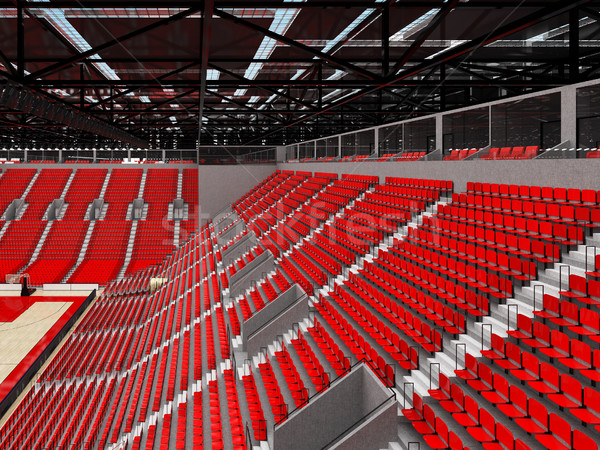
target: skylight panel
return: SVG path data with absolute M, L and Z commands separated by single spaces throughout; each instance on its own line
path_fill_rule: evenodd
M 327 53 L 335 46 L 340 42 L 346 39 L 367 17 L 376 10 L 372 8 L 369 8 L 364 11 L 341 32 L 333 39 L 329 41 L 327 45 L 322 49 L 322 52 Z M 376 0 L 375 4 L 376 3 L 381 3 L 386 0 Z
M 425 59 L 429 60 L 457 46 L 466 42 L 468 42 L 465 40 L 451 40 L 449 45 L 445 48 L 433 54 L 426 57 Z
M 410 23 L 390 37 L 390 42 L 405 40 L 427 26 L 429 23 L 440 10 L 439 8 L 434 8 L 429 11 L 421 16 Z
M 555 28 L 525 40 L 525 42 L 529 43 L 543 41 L 555 38 L 562 35 L 568 33 L 570 28 L 568 24 Z M 584 17 L 579 20 L 579 24 L 580 28 L 595 22 L 595 20 L 588 17 Z
M 293 8 L 289 9 L 278 9 L 275 13 L 274 17 L 269 29 L 271 31 L 284 36 L 285 34 L 297 16 L 301 9 Z M 273 52 L 277 44 L 277 41 L 269 37 L 265 36 L 255 54 L 253 59 L 268 59 Z M 250 80 L 254 80 L 264 65 L 263 63 L 251 63 L 245 71 L 244 77 Z M 245 95 L 247 89 L 239 89 L 235 91 L 234 96 L 239 97 Z M 293 0 L 284 0 L 285 3 Z

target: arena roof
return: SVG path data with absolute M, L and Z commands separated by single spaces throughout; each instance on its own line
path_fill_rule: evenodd
M 43 1 L 0 0 L 0 80 L 22 92 L 32 92 L 37 103 L 25 106 L 6 95 L 0 97 L 1 139 L 5 142 L 38 142 L 43 145 L 104 145 L 114 139 L 155 148 L 197 148 L 201 121 L 201 144 L 286 144 L 590 79 L 597 76 L 600 60 L 600 2 L 578 0 L 306 0 L 203 0 L 65 0 Z M 48 111 L 56 104 L 69 106 L 68 120 Z M 94 126 L 83 126 L 78 116 L 95 118 Z M 44 102 L 52 97 L 51 107 Z

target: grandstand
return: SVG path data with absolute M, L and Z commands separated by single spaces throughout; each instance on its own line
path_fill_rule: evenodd
M 43 2 L 5 2 L 0 9 L 3 43 L 0 55 L 0 449 L 155 450 L 161 449 L 308 450 L 316 449 L 597 450 L 600 439 L 600 111 L 599 52 L 600 4 L 591 0 L 448 0 L 166 1 L 59 0 Z

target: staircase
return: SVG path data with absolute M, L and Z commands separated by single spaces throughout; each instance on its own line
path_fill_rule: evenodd
M 118 280 L 121 280 L 124 276 L 131 259 L 133 251 L 138 222 L 137 220 L 132 221 L 132 225 L 125 257 L 123 265 L 117 277 Z M 143 193 L 144 191 L 147 173 L 145 169 L 141 179 L 141 180 L 137 198 L 143 198 Z M 131 213 L 128 212 L 128 217 L 131 219 L 133 211 L 131 208 Z M 144 204 L 144 213 L 147 211 L 147 206 L 148 205 Z M 145 217 L 145 213 L 143 215 L 141 221 Z
M 29 204 L 25 202 L 27 195 L 34 185 L 38 177 L 41 172 L 38 170 L 35 174 L 31 180 L 29 184 L 23 193 L 20 199 L 24 201 L 18 213 L 15 217 L 15 220 L 20 220 L 25 212 Z
M 174 224 L 174 234 L 173 241 L 175 248 L 179 247 L 180 235 L 180 220 L 176 220 Z M 176 198 L 182 198 L 183 177 L 183 173 L 182 169 L 179 169 L 178 174 L 177 187 L 177 191 Z M 167 220 L 173 220 L 174 213 L 173 215 L 174 207 L 172 202 L 169 206 L 169 210 L 170 218 Z
M 99 195 L 99 198 L 104 198 L 105 193 L 110 180 L 111 174 L 112 172 L 109 170 L 104 181 L 101 191 Z
M 21 199 L 25 200 L 29 192 L 32 188 L 41 172 L 38 170 L 32 179 L 21 197 Z
M 73 170 L 70 175 L 61 194 L 60 198 L 64 198 L 65 197 L 74 178 L 76 174 L 76 170 Z
M 35 249 L 28 264 L 18 273 L 24 272 L 27 268 L 29 266 L 37 259 L 51 228 L 53 221 L 48 221 L 45 228 Z
M 0 230 L 0 240 L 8 228 L 11 222 L 10 221 L 6 221 Z
M 72 267 L 62 281 L 62 283 L 66 283 L 71 276 L 75 271 L 84 259 L 87 249 L 89 243 L 93 232 L 96 221 L 90 221 L 78 258 L 76 263 Z

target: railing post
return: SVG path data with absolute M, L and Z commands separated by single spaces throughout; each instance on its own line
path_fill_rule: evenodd
M 534 285 L 533 288 L 533 311 L 536 311 L 537 299 L 537 288 L 541 288 L 542 306 L 542 310 L 543 308 L 544 286 L 545 285 Z
M 267 362 L 268 349 L 266 347 L 262 347 L 260 348 L 259 357 L 259 363 L 261 363 L 262 364 Z
M 489 330 L 489 334 L 490 348 L 491 350 L 491 343 L 492 325 L 490 324 L 483 324 L 482 322 L 481 329 L 482 329 L 481 336 L 481 350 L 485 350 L 484 340 L 485 334 L 485 329 Z
M 518 304 L 507 304 L 507 330 L 509 330 L 511 329 L 510 322 L 510 313 L 513 308 L 516 312 L 515 319 L 515 330 L 516 328 L 516 321 L 518 317 Z
M 439 379 L 441 371 L 440 368 L 440 363 L 434 362 L 429 364 L 429 389 L 433 391 L 433 367 L 437 365 L 437 386 L 439 389 Z
M 412 405 L 412 399 L 414 392 L 414 383 L 410 382 L 404 382 L 403 387 L 403 408 L 406 409 L 407 401 L 407 396 L 411 405 Z M 408 397 L 407 394 L 407 387 L 410 386 L 410 394 Z
M 586 244 L 585 257 L 585 271 L 587 272 L 589 271 L 588 266 L 588 262 L 589 258 L 588 257 L 588 251 L 589 249 L 593 249 L 593 261 L 592 265 L 593 269 L 592 271 L 595 271 L 595 265 L 596 251 L 596 247 L 594 246 L 587 246 Z
M 455 370 L 459 370 L 459 348 L 462 348 L 462 355 L 463 353 L 462 360 L 463 362 L 462 367 L 465 368 L 466 366 L 466 344 L 464 343 L 457 343 L 455 346 Z
M 567 275 L 567 281 L 569 281 L 570 275 L 570 266 L 566 265 L 561 265 L 559 268 L 559 291 L 563 291 L 562 285 L 563 273 L 563 269 L 566 269 Z M 570 284 L 567 284 L 567 288 L 569 285 Z

